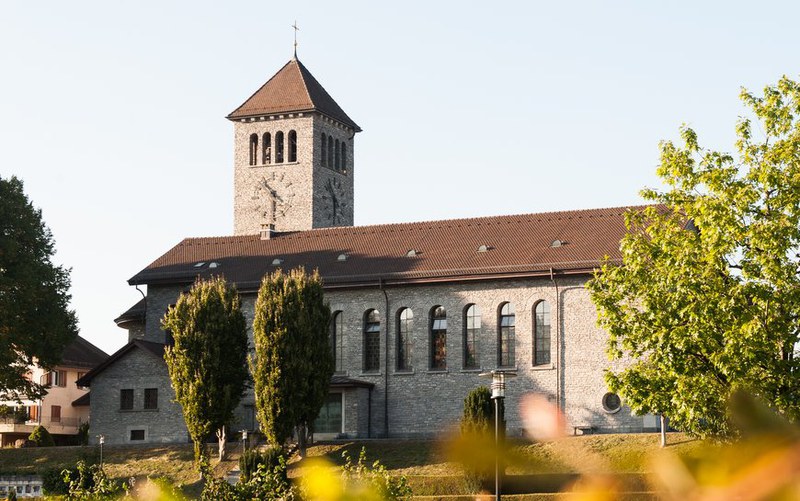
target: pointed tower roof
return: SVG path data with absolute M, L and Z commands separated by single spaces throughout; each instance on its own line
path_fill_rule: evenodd
M 317 111 L 360 132 L 360 128 L 341 108 L 301 62 L 296 57 L 288 62 L 270 79 L 241 105 L 226 117 L 231 120 L 235 120 L 251 117 L 296 112 Z

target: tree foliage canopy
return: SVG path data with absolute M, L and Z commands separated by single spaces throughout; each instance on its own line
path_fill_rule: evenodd
M 254 331 L 255 355 L 249 360 L 253 376 L 258 420 L 270 443 L 275 446 L 282 446 L 290 438 L 295 427 L 300 427 L 301 450 L 304 445 L 304 432 L 312 426 L 325 400 L 334 368 L 328 333 L 331 312 L 323 299 L 322 281 L 317 272 L 308 275 L 301 267 L 287 274 L 279 270 L 263 279 L 255 306 Z
M 77 321 L 74 311 L 69 309 L 70 296 L 68 291 L 70 286 L 69 270 L 50 262 L 55 246 L 51 233 L 42 220 L 41 211 L 33 207 L 23 190 L 23 183 L 15 177 L 0 180 L 0 397 L 6 401 L 24 398 L 39 399 L 47 391 L 40 382 L 27 380 L 25 376 L 34 360 L 39 366 L 50 369 L 60 362 L 64 349 L 78 334 Z
M 800 367 L 795 353 L 800 326 L 800 84 L 785 77 L 758 96 L 743 89 L 740 97 L 753 113 L 738 120 L 735 155 L 701 148 L 695 131 L 685 126 L 681 129 L 682 143 L 662 142 L 659 175 L 668 188 L 664 191 L 644 190 L 643 197 L 660 205 L 627 215 L 628 233 L 621 242 L 623 264 L 607 262 L 588 285 L 599 312 L 599 322 L 610 334 L 611 358 L 624 359 L 623 369 L 607 372 L 607 382 L 637 412 L 665 413 L 675 426 L 699 436 L 733 434 L 727 410 L 727 399 L 737 387 L 749 391 L 794 421 L 800 416 Z
M 240 301 L 236 289 L 222 278 L 217 277 L 206 280 L 198 280 L 189 292 L 181 295 L 175 306 L 168 311 L 162 321 L 162 326 L 172 334 L 174 345 L 166 347 L 164 356 L 176 399 L 180 403 L 188 430 L 194 443 L 197 461 L 205 458 L 204 443 L 214 430 L 220 429 L 230 422 L 248 384 L 248 376 L 246 359 L 248 343 L 246 322 L 240 307 Z

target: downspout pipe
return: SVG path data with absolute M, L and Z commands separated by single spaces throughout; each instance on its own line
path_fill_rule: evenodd
M 556 400 L 557 408 L 561 411 L 563 410 L 561 406 L 561 362 L 560 342 L 561 334 L 561 312 L 560 303 L 559 286 L 555 278 L 554 269 L 550 267 L 550 279 L 555 288 L 556 304 L 556 356 Z
M 384 437 L 389 438 L 389 378 L 389 317 L 389 301 L 388 294 L 384 286 L 382 277 L 379 281 L 379 287 L 384 296 L 385 302 L 385 324 L 384 361 L 384 431 Z

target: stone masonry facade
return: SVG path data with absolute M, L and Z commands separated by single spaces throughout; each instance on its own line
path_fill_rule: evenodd
M 318 113 L 310 112 L 264 117 L 252 121 L 234 122 L 234 234 L 259 234 L 263 225 L 273 224 L 276 231 L 293 231 L 332 226 L 352 226 L 354 193 L 353 176 L 353 130 Z M 340 172 L 321 165 L 322 133 L 346 145 L 346 155 Z M 295 130 L 297 141 L 297 158 L 295 162 L 288 162 L 288 133 Z M 276 163 L 275 137 L 278 132 L 284 133 L 284 154 L 282 163 Z M 330 182 L 337 193 L 338 216 L 335 223 L 331 217 Z M 263 141 L 265 132 L 270 134 L 272 147 L 269 163 L 264 164 Z M 250 137 L 255 134 L 259 139 L 255 164 L 251 166 Z M 270 187 L 275 191 L 274 195 L 268 191 Z
M 343 435 L 351 437 L 387 437 L 385 412 L 388 408 L 388 437 L 430 436 L 457 426 L 463 409 L 463 400 L 469 391 L 489 382 L 478 373 L 498 368 L 498 311 L 504 303 L 512 303 L 515 311 L 514 368 L 519 376 L 507 383 L 507 418 L 509 434 L 520 434 L 523 426 L 516 407 L 525 393 L 541 393 L 560 403 L 571 426 L 593 427 L 598 431 L 642 431 L 643 420 L 625 407 L 614 413 L 607 412 L 602 405 L 603 396 L 608 392 L 603 377 L 604 370 L 610 366 L 605 354 L 607 334 L 596 325 L 596 311 L 583 284 L 586 277 L 556 277 L 554 282 L 548 278 L 396 287 L 325 291 L 332 312 L 341 312 L 343 323 L 343 370 L 337 374 L 374 384 L 374 389 L 344 389 L 332 391 L 345 393 Z M 151 286 L 148 295 L 146 340 L 164 343 L 164 333 L 160 328 L 160 319 L 184 288 Z M 551 309 L 551 363 L 543 366 L 533 366 L 534 306 L 540 301 L 547 301 Z M 381 313 L 380 370 L 367 372 L 363 370 L 363 346 L 364 314 L 372 308 Z M 446 370 L 430 370 L 430 314 L 439 305 L 447 311 Z M 479 369 L 464 369 L 464 310 L 474 303 L 481 311 L 481 328 L 477 347 Z M 397 314 L 403 308 L 410 308 L 414 315 L 411 331 L 411 370 L 397 371 Z M 143 366 L 123 370 L 121 374 L 139 374 L 150 383 L 171 392 L 164 362 L 146 354 L 130 361 Z M 165 426 L 159 440 L 185 441 L 186 437 L 179 408 L 170 398 L 164 398 L 158 426 Z M 113 423 L 116 436 L 134 424 L 136 415 L 106 408 L 98 417 L 93 407 L 93 428 Z M 249 326 L 253 323 L 255 293 L 243 293 L 242 305 Z M 241 405 L 245 407 L 254 405 L 253 391 L 248 391 Z M 173 427 L 165 425 L 161 417 L 169 415 L 178 421 Z M 136 380 L 136 387 L 141 388 L 145 381 Z M 104 373 L 101 377 L 113 380 L 113 376 Z

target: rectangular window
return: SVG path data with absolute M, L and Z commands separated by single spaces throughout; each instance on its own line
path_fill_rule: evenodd
M 56 405 L 52 405 L 54 406 L 51 406 L 51 422 L 57 423 L 61 421 L 61 406 Z
M 134 406 L 134 389 L 120 389 L 120 410 L 132 410 Z
M 366 332 L 364 335 L 364 372 L 376 372 L 380 370 L 380 332 Z
M 330 393 L 327 397 L 325 403 L 321 409 L 317 418 L 314 423 L 314 429 L 315 433 L 341 433 L 343 421 L 342 404 L 343 393 Z
M 62 370 L 56 370 L 48 373 L 47 378 L 47 384 L 52 386 L 65 387 L 66 385 L 66 372 Z
M 144 391 L 144 409 L 149 410 L 154 410 L 158 408 L 158 388 L 146 388 Z
M 144 441 L 145 439 L 145 430 L 143 429 L 133 429 L 135 430 L 130 430 L 130 441 Z

